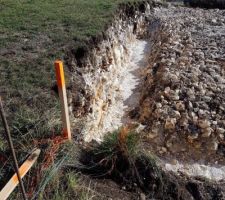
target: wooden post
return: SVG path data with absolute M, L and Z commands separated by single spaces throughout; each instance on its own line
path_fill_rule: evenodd
M 40 149 L 35 149 L 27 159 L 22 165 L 19 169 L 19 172 L 21 179 L 23 178 L 33 165 L 37 159 L 40 153 Z M 5 186 L 0 192 L 0 200 L 6 200 L 12 192 L 16 187 L 18 185 L 19 181 L 17 174 L 15 173 L 11 178 L 7 184 Z
M 56 61 L 55 62 L 55 66 L 56 76 L 58 88 L 59 95 L 61 103 L 61 113 L 63 125 L 63 134 L 67 139 L 71 140 L 71 135 L 70 124 L 69 115 L 67 99 L 66 89 L 65 85 L 65 81 L 63 65 L 62 61 L 58 60 Z

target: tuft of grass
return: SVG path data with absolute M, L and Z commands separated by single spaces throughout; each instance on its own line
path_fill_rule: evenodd
M 83 161 L 81 160 L 85 167 L 82 168 L 83 172 L 90 174 L 95 177 L 103 177 L 110 178 L 120 184 L 124 185 L 128 188 L 136 190 L 137 185 L 144 191 L 152 191 L 152 198 L 154 194 L 164 189 L 163 172 L 159 166 L 157 157 L 152 154 L 148 152 L 145 152 L 142 148 L 140 137 L 134 130 L 130 130 L 125 127 L 115 131 L 106 135 L 102 143 L 89 149 L 86 155 L 87 159 Z M 84 154 L 82 157 L 86 156 Z
M 134 131 L 125 130 L 125 132 L 124 133 L 124 128 L 120 128 L 120 129 L 113 131 L 112 133 L 106 134 L 104 138 L 102 143 L 96 148 L 95 147 L 94 152 L 97 156 L 99 154 L 104 155 L 108 158 L 110 159 L 121 151 L 126 151 L 127 155 L 134 156 L 137 154 L 140 140 L 137 133 Z M 121 137 L 121 134 L 125 134 L 126 135 Z M 124 148 L 126 149 L 121 149 Z
M 68 171 L 58 170 L 46 185 L 44 190 L 42 190 L 39 195 L 38 193 L 37 199 L 40 200 L 50 199 L 53 200 L 68 200 L 72 199 L 85 200 L 90 200 L 94 197 L 96 197 L 94 193 L 96 192 L 91 189 L 90 184 L 89 186 L 84 183 L 83 182 L 78 173 L 72 171 Z
M 45 180 L 47 181 L 44 189 L 35 194 L 31 199 L 34 200 L 44 200 L 48 199 L 55 200 L 69 200 L 73 199 L 82 200 L 90 200 L 96 197 L 95 191 L 91 188 L 91 186 L 84 183 L 80 177 L 80 175 L 75 172 L 71 171 L 67 171 L 59 170 L 58 168 L 57 172 L 51 172 L 51 170 L 55 170 L 51 168 L 52 169 L 48 172 L 52 175 Z M 12 200 L 18 199 L 22 199 L 22 197 L 18 192 L 18 187 L 17 190 L 11 195 L 9 199 Z

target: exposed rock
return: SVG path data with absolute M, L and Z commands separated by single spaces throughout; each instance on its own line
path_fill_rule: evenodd
M 141 193 L 140 196 L 140 200 L 146 200 L 146 195 L 143 193 Z
M 158 66 L 157 73 L 152 73 L 149 69 L 149 73 L 146 77 L 145 87 L 142 93 L 144 102 L 150 98 L 149 108 L 156 108 L 153 112 L 149 112 L 145 118 L 144 123 L 149 125 L 150 131 L 152 125 L 157 122 L 161 123 L 163 126 L 164 137 L 166 146 L 171 150 L 177 141 L 171 142 L 167 135 L 178 135 L 186 141 L 197 148 L 196 143 L 198 140 L 199 147 L 216 151 L 219 142 L 224 142 L 224 135 L 225 123 L 224 119 L 225 113 L 225 97 L 224 93 L 225 85 L 224 67 L 225 37 L 225 31 L 224 18 L 224 11 L 220 10 L 208 10 L 187 8 L 175 7 L 168 8 L 154 8 L 155 14 L 161 21 L 160 33 L 157 38 L 156 42 L 149 60 L 154 59 L 154 66 Z M 142 113 L 142 109 L 140 109 L 140 114 Z
M 217 140 L 213 140 L 209 145 L 209 149 L 213 151 L 217 151 L 218 149 L 219 142 Z
M 218 127 L 216 130 L 217 133 L 220 134 L 225 134 L 225 129 L 221 128 Z
M 179 111 L 174 111 L 176 110 L 172 111 L 172 112 L 171 116 L 177 119 L 180 119 L 181 117 L 181 115 Z
M 181 102 L 177 102 L 176 105 L 176 109 L 179 111 L 184 111 L 185 109 L 185 104 L 184 106 L 183 102 L 179 101 Z
M 163 153 L 166 153 L 167 151 L 168 150 L 164 147 L 161 148 L 163 149 L 161 149 Z
M 137 40 L 138 36 L 148 35 L 148 27 L 151 23 L 152 18 L 151 11 L 154 2 L 150 1 L 148 2 L 142 2 L 121 6 L 112 23 L 104 32 L 87 43 L 86 47 L 77 49 L 77 50 L 72 49 L 68 61 L 70 67 L 75 72 L 71 78 L 72 92 L 72 98 L 70 98 L 70 109 L 76 120 L 74 124 L 78 124 L 83 123 L 84 125 L 80 131 L 84 136 L 85 141 L 89 141 L 94 140 L 101 141 L 106 133 L 111 132 L 123 125 L 122 118 L 127 113 L 127 108 L 134 109 L 133 102 L 128 102 L 126 106 L 124 102 L 132 95 L 132 91 L 137 84 L 136 79 L 138 75 L 133 75 L 133 71 L 138 67 L 139 62 L 146 66 L 145 62 L 143 62 L 146 52 L 146 46 L 148 46 L 148 41 L 142 40 Z M 137 63 L 131 62 L 133 55 L 140 59 Z M 134 55 L 134 48 L 135 46 L 135 54 Z M 81 80 L 84 81 L 80 84 Z
M 202 129 L 202 134 L 203 132 L 202 137 L 209 137 L 211 134 L 213 130 L 212 128 L 205 128 L 207 129 Z
M 174 130 L 176 126 L 176 122 L 177 122 L 176 118 L 167 118 L 165 124 L 165 129 L 168 130 Z
M 201 129 L 205 129 L 209 127 L 210 127 L 210 122 L 207 120 L 199 120 L 198 123 L 199 127 L 203 128 Z

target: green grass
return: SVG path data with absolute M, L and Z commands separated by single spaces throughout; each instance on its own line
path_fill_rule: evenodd
M 95 199 L 100 199 L 101 195 L 99 191 L 95 191 L 94 183 L 89 182 L 83 180 L 83 175 L 73 168 L 86 167 L 79 161 L 81 154 L 80 152 L 82 151 L 77 145 L 72 142 L 68 142 L 61 145 L 56 155 L 55 160 L 48 168 L 42 171 L 42 175 L 40 180 L 33 194 L 33 199 L 44 200 L 46 199 L 57 200 L 77 199 L 82 200 L 89 200 L 95 197 Z M 109 162 L 115 159 L 115 156 L 119 156 L 121 149 L 118 145 L 120 145 L 119 141 L 119 137 L 120 129 L 107 135 L 99 146 L 93 149 L 94 153 L 98 156 L 99 155 L 105 157 Z M 123 145 L 127 147 L 128 156 L 134 159 L 137 157 L 139 149 L 139 139 L 138 135 L 134 132 L 130 131 L 125 140 Z M 36 168 L 32 168 L 31 173 L 25 177 L 24 182 L 29 184 L 29 176 L 41 176 L 37 172 L 37 166 L 40 167 L 41 163 L 36 163 Z M 10 199 L 22 199 L 18 186 L 17 188 L 10 197 Z M 30 189 L 28 184 L 25 184 L 27 192 Z M 46 151 L 50 150 L 47 147 Z M 40 157 L 39 162 L 43 154 L 43 153 Z
M 52 123 L 50 128 L 48 120 L 59 122 L 59 112 L 58 99 L 50 89 L 55 82 L 55 77 L 53 64 L 54 60 L 58 58 L 63 59 L 66 50 L 69 45 L 75 48 L 83 43 L 83 41 L 105 29 L 106 24 L 110 21 L 119 3 L 126 2 L 135 0 L 0 0 L 0 44 L 1 48 L 0 53 L 0 94 L 3 98 L 7 114 L 9 125 L 12 129 L 12 134 L 15 141 L 21 143 L 20 136 L 26 134 L 26 140 L 29 144 L 36 137 L 44 137 L 56 129 L 58 131 L 58 123 Z M 0 135 L 0 151 L 5 149 L 6 145 L 1 134 Z M 66 73 L 67 85 L 69 85 L 69 75 L 66 65 Z M 0 122 L 0 133 L 4 131 Z
M 19 112 L 21 106 L 24 107 L 28 106 L 32 112 L 50 110 L 54 110 L 57 100 L 50 90 L 55 81 L 53 63 L 56 58 L 63 59 L 65 51 L 69 45 L 75 48 L 91 36 L 93 36 L 104 30 L 105 26 L 111 19 L 119 3 L 130 1 L 128 0 L 0 0 L 0 44 L 1 48 L 0 55 L 0 95 L 2 95 L 8 110 L 10 125 L 15 120 L 14 113 Z M 67 72 L 67 81 L 69 75 Z
M 0 29 L 3 34 L 1 42 L 15 41 L 20 38 L 26 38 L 31 39 L 33 35 L 38 36 L 45 36 L 50 38 L 54 42 L 63 44 L 71 42 L 67 40 L 76 40 L 85 39 L 88 37 L 96 35 L 99 31 L 103 30 L 106 24 L 111 18 L 114 12 L 117 7 L 118 3 L 131 1 L 133 0 L 57 0 L 1 0 L 0 9 Z
M 55 108 L 58 103 L 57 100 L 50 90 L 55 81 L 53 63 L 56 58 L 63 59 L 65 50 L 69 44 L 75 47 L 91 36 L 93 36 L 104 29 L 106 24 L 112 19 L 113 14 L 119 3 L 124 2 L 129 0 L 35 0 L 0 0 L 0 44 L 1 48 L 0 55 L 0 92 L 7 108 L 8 118 L 10 125 L 17 124 L 17 115 L 23 108 L 28 109 L 32 116 L 36 115 L 35 123 L 45 111 L 55 112 Z M 22 120 L 25 123 L 18 126 L 26 126 L 26 120 Z M 20 117 L 28 118 L 24 115 L 23 111 Z M 67 81 L 69 75 L 67 73 Z M 13 126 L 17 129 L 21 128 Z
M 121 129 L 119 129 L 115 131 L 106 135 L 105 135 L 104 139 L 100 145 L 94 150 L 94 152 L 96 155 L 101 154 L 108 158 L 106 159 L 111 159 L 121 150 L 120 147 L 121 144 L 119 143 L 120 141 L 119 136 Z M 125 145 L 127 153 L 130 156 L 135 157 L 138 152 L 140 139 L 137 133 L 133 131 L 129 131 L 127 137 L 126 137 L 123 145 Z
M 68 200 L 72 199 L 83 200 L 91 200 L 94 195 L 95 197 L 94 191 L 90 188 L 84 184 L 83 185 L 82 181 L 77 173 L 70 171 L 61 173 L 63 172 L 61 171 L 54 175 L 49 182 L 46 187 L 44 191 L 38 195 L 38 200 L 43 200 L 47 199 L 56 200 Z
M 105 29 L 106 25 L 111 21 L 119 3 L 134 1 L 139 0 L 0 0 L 0 94 L 3 98 L 4 104 L 16 151 L 19 162 L 21 163 L 34 146 L 35 140 L 44 138 L 59 134 L 61 129 L 60 112 L 58 98 L 50 89 L 55 82 L 55 77 L 53 63 L 55 59 L 63 59 L 66 51 L 69 46 L 75 48 L 81 45 L 89 38 L 96 35 Z M 0 121 L 0 154 L 8 155 L 8 147 L 3 137 L 4 130 Z M 0 179 L 5 176 L 8 171 L 12 172 L 9 159 L 4 165 L 0 163 Z M 67 85 L 69 85 L 69 75 L 67 67 L 65 65 L 66 73 Z

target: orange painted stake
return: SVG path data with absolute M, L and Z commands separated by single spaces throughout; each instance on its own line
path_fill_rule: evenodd
M 63 133 L 64 137 L 70 140 L 71 140 L 71 131 L 70 126 L 69 113 L 68 108 L 67 97 L 65 83 L 64 71 L 63 66 L 63 62 L 59 60 L 58 60 L 56 61 L 55 62 L 55 66 L 56 76 L 58 88 L 59 95 L 61 103 L 61 113 L 63 125 Z

